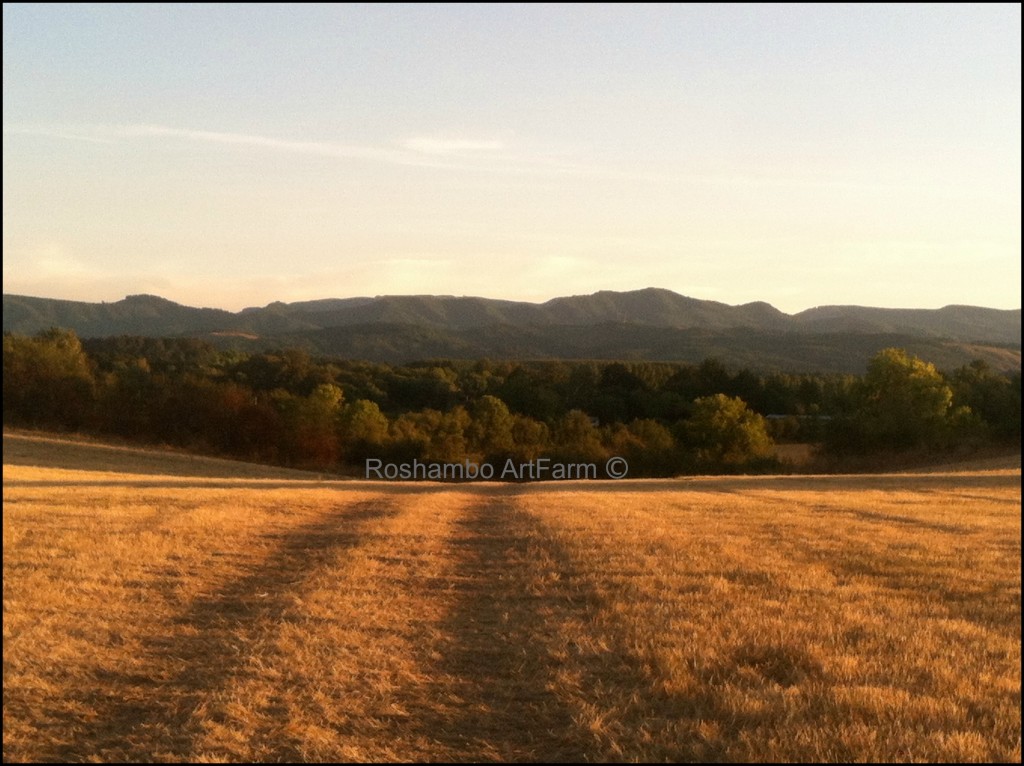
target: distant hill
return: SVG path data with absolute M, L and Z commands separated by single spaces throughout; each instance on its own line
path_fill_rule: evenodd
M 602 291 L 592 295 L 555 298 L 542 304 L 453 296 L 383 296 L 282 303 L 230 312 L 218 309 L 188 307 L 151 295 L 134 295 L 114 303 L 90 303 L 11 295 L 3 296 L 3 330 L 31 334 L 51 326 L 70 328 L 83 337 L 122 335 L 192 336 L 251 349 L 300 344 L 315 352 L 379 361 L 399 362 L 425 358 L 571 358 L 697 361 L 714 355 L 726 362 L 762 369 L 862 371 L 866 359 L 883 346 L 899 345 L 941 366 L 950 367 L 981 357 L 999 369 L 1020 368 L 1021 311 L 950 305 L 940 309 L 887 309 L 853 306 L 826 306 L 788 315 L 761 301 L 737 306 L 687 297 L 662 288 L 625 292 Z
M 852 306 L 828 306 L 809 309 L 791 317 L 804 332 L 902 332 L 973 341 L 1021 344 L 1021 310 L 1005 311 L 969 306 L 950 305 L 936 310 L 914 309 L 889 309 Z
M 72 329 L 82 337 L 104 336 L 128 334 L 160 336 L 188 335 L 211 332 L 231 326 L 236 320 L 236 315 L 225 310 L 187 307 L 159 297 L 150 295 L 132 295 L 114 303 L 92 303 L 10 295 L 4 294 L 3 299 L 3 330 L 29 334 L 54 326 Z

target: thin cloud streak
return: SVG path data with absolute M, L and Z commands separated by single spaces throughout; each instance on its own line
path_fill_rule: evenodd
M 505 148 L 504 143 L 496 140 L 444 139 L 417 137 L 405 141 L 400 148 L 394 148 L 321 141 L 303 141 L 252 134 L 191 129 L 151 124 L 133 124 L 120 126 L 92 126 L 69 128 L 46 126 L 4 126 L 4 134 L 36 136 L 103 143 L 115 143 L 117 139 L 163 138 L 334 158 L 344 160 L 367 161 L 434 169 L 516 174 L 561 174 L 590 172 L 585 168 L 542 158 L 532 158 L 493 153 Z
M 956 199 L 974 196 L 962 190 L 946 187 L 870 181 L 739 174 L 666 173 L 616 169 L 606 166 L 571 163 L 548 157 L 519 155 L 503 152 L 506 143 L 496 139 L 440 139 L 420 136 L 406 140 L 397 148 L 318 141 L 303 141 L 251 134 L 190 129 L 151 124 L 133 124 L 120 126 L 4 126 L 4 134 L 38 136 L 106 144 L 116 143 L 116 139 L 164 138 L 356 161 L 365 161 L 431 169 L 526 176 L 597 178 L 655 184 L 685 184 L 733 187 L 822 188 L 869 192 L 898 190 Z
M 412 151 L 435 155 L 460 155 L 487 152 L 502 151 L 505 147 L 504 142 L 499 140 L 442 139 L 429 137 L 417 137 L 405 141 L 403 146 Z
M 299 141 L 256 135 L 176 128 L 158 125 L 143 124 L 120 127 L 114 130 L 118 135 L 129 138 L 140 137 L 162 137 L 177 138 L 196 142 L 217 143 L 295 153 L 334 157 L 344 159 L 362 159 L 401 163 L 408 158 L 405 153 L 386 149 L 329 142 Z

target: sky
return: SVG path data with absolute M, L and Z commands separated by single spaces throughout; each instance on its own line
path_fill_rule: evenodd
M 277 301 L 392 294 L 468 295 L 538 302 L 558 296 L 657 287 L 734 305 L 762 299 L 789 313 L 826 304 L 935 308 L 954 303 L 1019 309 L 1021 266 L 1021 6 L 993 5 L 67 5 L 3 4 L 3 292 L 95 302 L 148 292 L 188 305 L 237 309 Z

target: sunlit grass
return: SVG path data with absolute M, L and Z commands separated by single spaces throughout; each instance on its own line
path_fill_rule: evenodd
M 326 482 L 305 474 L 259 476 L 258 469 L 207 462 L 174 456 L 162 471 L 160 457 L 4 436 L 4 760 L 923 760 L 1020 761 L 1020 470 L 890 476 L 691 479 L 679 481 L 513 485 L 446 485 Z

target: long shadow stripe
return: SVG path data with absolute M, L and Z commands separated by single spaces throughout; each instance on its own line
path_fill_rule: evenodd
M 442 657 L 431 672 L 439 686 L 434 705 L 421 719 L 424 734 L 435 742 L 437 759 L 464 761 L 565 762 L 623 760 L 714 760 L 723 754 L 697 739 L 673 740 L 668 747 L 650 747 L 660 730 L 682 718 L 696 719 L 723 715 L 717 700 L 710 696 L 686 697 L 666 691 L 646 660 L 631 650 L 628 630 L 595 620 L 606 606 L 593 584 L 577 570 L 568 551 L 551 536 L 539 521 L 506 500 L 496 500 L 474 507 L 453 542 L 461 556 L 456 576 L 458 602 L 445 625 L 449 641 L 433 650 Z M 602 736 L 586 713 L 598 708 L 616 713 L 621 730 L 614 737 Z M 583 625 L 587 635 L 566 636 L 565 625 Z M 571 688 L 563 687 L 560 678 L 575 678 Z M 630 738 L 649 744 L 630 749 Z
M 52 737 L 60 744 L 44 759 L 59 761 L 80 761 L 100 759 L 133 760 L 188 760 L 199 733 L 190 720 L 211 692 L 222 687 L 243 670 L 251 644 L 258 639 L 260 626 L 277 623 L 291 604 L 290 596 L 305 577 L 342 552 L 357 546 L 373 524 L 397 513 L 384 499 L 373 499 L 339 509 L 281 534 L 279 545 L 271 555 L 253 563 L 251 571 L 226 583 L 214 593 L 197 599 L 179 619 L 172 636 L 153 635 L 144 642 L 145 671 L 98 679 L 104 688 L 118 688 L 117 696 L 83 690 L 77 707 L 89 712 L 87 721 L 80 718 L 60 722 L 63 736 Z

